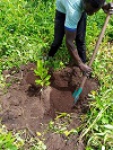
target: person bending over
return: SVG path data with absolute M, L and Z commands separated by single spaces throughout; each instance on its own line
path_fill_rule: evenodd
M 86 14 L 88 15 L 92 15 L 96 12 L 101 8 L 104 8 L 107 12 L 108 8 L 108 6 L 106 5 L 107 7 L 104 7 L 105 5 L 105 0 L 56 0 L 56 11 L 55 18 L 54 35 L 54 39 L 52 44 L 48 55 L 51 57 L 53 57 L 61 45 L 65 33 L 66 37 L 66 44 L 69 51 L 74 60 L 77 64 L 81 71 L 89 73 L 91 72 L 91 68 L 87 65 L 85 64 L 86 62 L 86 49 L 85 42 L 86 24 L 86 18 L 87 20 Z M 76 46 L 75 45 L 76 42 Z M 77 46 L 77 48 L 75 47 Z

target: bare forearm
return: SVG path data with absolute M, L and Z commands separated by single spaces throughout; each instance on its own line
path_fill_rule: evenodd
M 74 44 L 72 43 L 73 44 L 69 44 L 67 41 L 67 47 L 70 53 L 75 61 L 78 65 L 78 67 L 81 62 L 82 64 L 82 62 L 79 56 L 76 48 Z
M 66 31 L 66 44 L 69 51 L 75 61 L 78 65 L 79 68 L 84 72 L 84 71 L 87 72 L 91 72 L 91 68 L 84 64 L 80 58 L 78 54 L 78 52 L 75 46 L 74 41 L 76 40 L 74 40 L 76 37 L 76 31 L 71 32 L 67 30 Z

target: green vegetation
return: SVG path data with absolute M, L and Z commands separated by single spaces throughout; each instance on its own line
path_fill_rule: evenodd
M 49 122 L 48 129 L 55 133 L 57 133 L 65 135 L 67 137 L 68 137 L 73 134 L 73 135 L 77 135 L 78 133 L 77 129 L 73 129 L 69 130 L 68 129 L 69 122 L 71 122 L 71 115 L 70 115 L 66 113 L 61 113 L 60 115 L 59 113 L 55 119 L 55 121 L 51 121 Z M 63 120 L 60 119 L 64 118 L 63 119 Z
M 42 60 L 38 60 L 37 63 L 37 67 L 34 71 L 37 77 L 36 81 L 35 81 L 37 85 L 40 85 L 43 89 L 45 86 L 49 86 L 50 85 L 50 81 L 49 81 L 51 77 L 48 73 L 48 68 L 46 68 L 45 64 Z
M 5 126 L 4 125 L 0 125 L 0 149 L 3 150 L 1 149 L 7 150 L 5 149 L 12 150 L 19 150 L 17 149 L 24 145 L 24 141 L 20 138 L 19 133 L 17 133 L 13 136 L 11 132 L 8 132 Z
M 113 82 L 112 71 L 113 57 L 112 59 L 113 51 L 113 46 L 108 45 L 104 45 L 100 48 L 102 49 L 102 53 L 100 49 L 100 51 L 98 54 L 98 56 L 95 61 L 93 66 L 95 71 L 95 73 L 98 77 L 100 82 L 100 86 L 99 91 L 96 92 L 92 91 L 92 95 L 90 95 L 91 99 L 93 99 L 93 100 L 90 104 L 90 111 L 87 117 L 86 129 L 83 131 L 83 135 L 82 136 L 86 135 L 87 137 L 88 143 L 87 141 L 88 150 L 97 149 L 103 149 L 101 148 L 108 150 L 106 149 L 112 150 L 113 148 L 113 136 L 112 138 L 113 132 Z
M 54 9 L 54 0 L 19 0 L 0 0 L 0 20 L 1 24 L 0 31 L 0 88 L 5 86 L 5 83 L 3 79 L 2 72 L 3 70 L 7 69 L 7 70 L 13 67 L 18 67 L 22 64 L 26 64 L 28 62 L 38 62 L 38 66 L 43 67 L 41 62 L 39 66 L 39 59 L 46 55 L 49 49 L 50 44 L 53 38 Z M 113 16 L 107 28 L 106 35 L 98 53 L 95 61 L 93 65 L 93 76 L 99 78 L 100 87 L 98 91 L 94 91 L 89 95 L 91 99 L 89 106 L 91 107 L 85 118 L 85 124 L 81 134 L 80 138 L 85 138 L 86 146 L 86 150 L 113 150 L 113 75 L 112 77 L 113 72 L 112 68 L 113 62 L 113 44 L 107 41 L 112 41 L 113 37 Z M 88 48 L 87 53 L 88 58 L 90 59 L 97 39 L 105 19 L 105 15 L 102 10 L 93 16 L 88 18 L 87 33 L 86 37 L 87 47 Z M 3 125 L 0 128 L 0 149 L 8 149 L 15 150 L 19 149 L 24 145 L 24 141 L 20 137 L 18 142 L 16 135 L 3 130 Z M 57 68 L 63 66 L 69 59 L 69 57 L 67 58 L 68 53 L 66 49 L 64 42 L 62 47 L 55 57 L 57 58 L 56 64 Z M 53 130 L 58 133 L 63 133 L 68 136 L 71 134 L 77 133 L 76 129 L 68 131 L 65 124 L 65 129 L 63 124 L 59 130 L 57 126 L 54 127 L 54 122 L 50 122 L 49 127 Z M 36 74 L 41 77 L 41 81 L 37 80 L 36 83 L 40 84 L 43 86 L 48 85 L 50 76 L 47 76 L 46 81 L 42 79 L 44 79 L 47 74 L 42 74 L 36 70 L 35 71 Z M 46 147 L 41 140 L 36 142 L 32 143 L 33 148 L 30 148 L 34 150 L 36 149 L 45 150 Z M 58 65 L 60 61 L 60 66 Z

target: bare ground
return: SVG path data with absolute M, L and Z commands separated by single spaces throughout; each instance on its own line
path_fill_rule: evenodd
M 11 84 L 10 87 L 0 92 L 0 101 L 2 108 L 0 115 L 2 119 L 2 124 L 6 125 L 8 130 L 13 130 L 17 131 L 27 129 L 30 136 L 35 136 L 37 132 L 43 132 L 47 127 L 49 122 L 55 118 L 59 113 L 65 112 L 71 114 L 71 119 L 68 123 L 67 127 L 70 131 L 70 129 L 79 127 L 82 124 L 80 115 L 87 112 L 88 108 L 88 93 L 93 90 L 96 90 L 98 86 L 98 80 L 91 78 L 89 78 L 86 83 L 83 91 L 76 105 L 76 108 L 72 108 L 73 104 L 73 100 L 72 94 L 75 89 L 79 86 L 82 80 L 83 76 L 79 68 L 75 67 L 67 67 L 64 69 L 59 71 L 51 72 L 51 85 L 43 90 L 43 96 L 40 92 L 40 87 L 36 86 L 35 83 L 36 76 L 35 76 L 33 71 L 35 67 L 35 64 L 29 63 L 30 64 L 21 66 L 20 70 L 13 69 L 9 71 L 4 71 L 3 73 L 6 79 L 6 82 Z M 64 135 L 55 133 L 49 130 L 45 135 L 45 143 L 47 146 L 47 150 L 85 150 L 83 141 L 79 146 L 78 141 L 79 134 L 71 135 L 68 140 Z M 64 123 L 67 121 L 64 119 L 60 122 Z

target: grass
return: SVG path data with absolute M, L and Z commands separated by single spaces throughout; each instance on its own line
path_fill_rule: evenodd
M 113 52 L 113 46 L 109 47 L 111 45 L 107 44 L 109 45 L 104 45 L 100 50 L 96 59 L 93 66 L 95 71 L 96 77 L 97 75 L 100 83 L 100 87 L 98 92 L 95 92 L 90 95 L 91 99 L 93 99 L 93 100 L 90 104 L 90 111 L 88 115 L 88 120 L 86 124 L 86 128 L 83 132 L 83 135 L 81 136 L 87 136 L 87 150 L 90 146 L 90 150 L 93 146 L 93 149 L 99 149 L 101 150 L 102 148 L 107 150 L 108 149 L 112 150 L 113 148 L 113 141 L 112 137 L 113 131 L 113 93 L 113 87 L 112 70 L 111 65 L 113 62 L 112 54 Z M 102 48 L 102 52 L 101 50 Z

